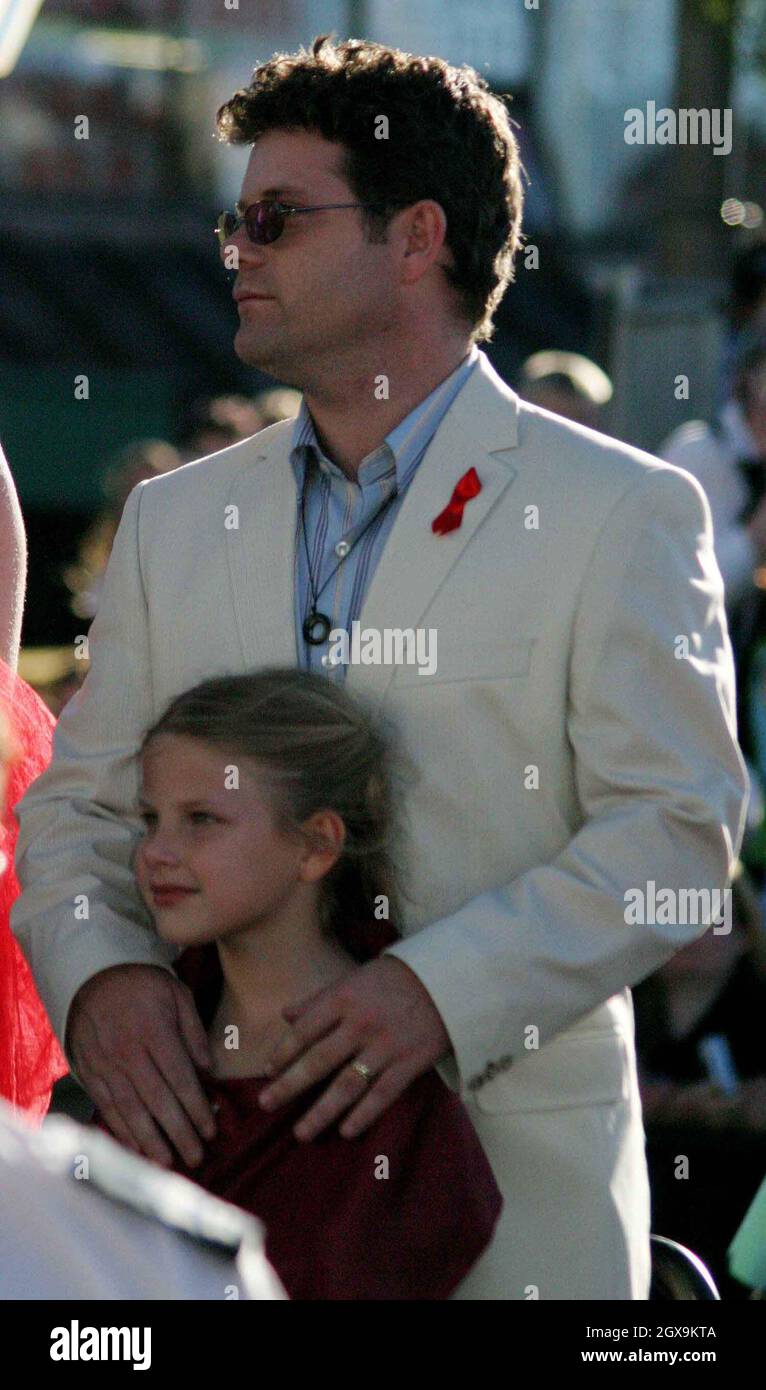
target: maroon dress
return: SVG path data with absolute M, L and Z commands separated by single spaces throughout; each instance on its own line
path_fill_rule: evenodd
M 464 1106 L 434 1069 L 416 1079 L 364 1134 L 348 1139 L 339 1135 L 339 1120 L 309 1142 L 296 1139 L 291 1129 L 330 1083 L 329 1077 L 273 1112 L 264 1111 L 256 1101 L 268 1078 L 219 1078 L 200 1070 L 202 1087 L 216 1109 L 217 1133 L 213 1141 L 203 1141 L 204 1157 L 200 1166 L 190 1169 L 178 1158 L 174 1169 L 216 1195 L 251 1212 L 264 1223 L 267 1255 L 290 1297 L 299 1300 L 439 1300 L 449 1298 L 489 1243 L 502 1207 L 501 1192 Z M 215 945 L 187 950 L 174 967 L 193 991 L 203 1022 L 209 1024 L 222 979 Z

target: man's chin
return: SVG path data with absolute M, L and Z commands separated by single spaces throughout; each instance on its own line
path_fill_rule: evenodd
M 268 371 L 267 363 L 273 361 L 278 354 L 275 350 L 274 344 L 269 342 L 265 335 L 261 334 L 256 335 L 242 325 L 235 335 L 233 344 L 235 353 L 244 364 Z
M 256 368 L 286 385 L 302 389 L 302 374 L 300 368 L 301 358 L 287 347 L 284 342 L 280 345 L 267 341 L 262 337 L 255 342 L 240 330 L 235 336 L 233 345 L 236 355 L 247 366 Z

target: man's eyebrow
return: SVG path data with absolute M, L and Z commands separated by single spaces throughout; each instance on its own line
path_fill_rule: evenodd
M 246 204 L 242 199 L 237 205 L 237 210 L 240 211 L 254 202 L 264 199 L 279 199 L 286 197 L 304 199 L 310 196 L 306 189 L 293 185 L 284 184 L 277 186 L 273 186 L 262 190 L 258 198 L 249 198 Z

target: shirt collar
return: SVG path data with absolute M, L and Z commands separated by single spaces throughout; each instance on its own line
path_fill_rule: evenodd
M 397 425 L 389 433 L 381 444 L 363 459 L 359 469 L 358 480 L 363 487 L 394 472 L 398 488 L 403 485 L 407 469 L 432 436 L 450 405 L 479 361 L 479 349 L 474 343 L 470 350 L 453 371 Z M 294 424 L 291 441 L 291 461 L 300 491 L 303 481 L 307 447 L 313 448 L 318 459 L 326 464 L 330 473 L 348 483 L 347 475 L 322 451 L 317 439 L 312 418 L 304 397 Z

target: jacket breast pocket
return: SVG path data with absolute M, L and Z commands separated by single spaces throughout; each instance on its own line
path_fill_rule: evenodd
M 421 669 L 415 664 L 401 665 L 396 674 L 396 684 L 401 687 L 415 685 L 424 690 L 430 686 L 462 681 L 497 681 L 529 675 L 536 638 L 505 641 L 486 636 L 466 636 L 460 624 L 452 624 L 449 629 L 437 627 L 431 630 L 436 633 L 436 647 L 431 640 L 429 667 L 434 669 Z
M 630 1072 L 627 1044 L 623 1033 L 614 1030 L 582 1034 L 563 1034 L 553 1039 L 537 1052 L 528 1054 L 479 1088 L 474 1093 L 475 1104 L 479 1110 L 489 1114 L 546 1111 L 613 1102 L 627 1098 Z

